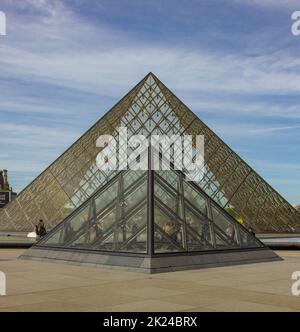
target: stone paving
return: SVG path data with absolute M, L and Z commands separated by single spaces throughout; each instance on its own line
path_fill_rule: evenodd
M 103 311 L 107 312 L 128 311 L 274 311 L 300 311 L 300 296 L 293 296 L 291 292 L 292 283 L 291 276 L 294 271 L 300 270 L 300 251 L 283 251 L 277 252 L 285 261 L 198 270 L 193 270 L 149 275 L 140 273 L 58 264 L 19 260 L 16 259 L 25 249 L 0 249 L 0 270 L 6 274 L 7 282 L 7 296 L 0 296 L 0 311 Z

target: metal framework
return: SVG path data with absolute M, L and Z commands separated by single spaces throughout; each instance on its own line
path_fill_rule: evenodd
M 230 211 L 234 211 L 241 218 L 247 227 L 252 227 L 258 232 L 300 232 L 300 213 L 294 208 L 235 153 L 164 85 L 151 72 L 139 83 L 118 103 L 65 152 L 20 193 L 17 198 L 0 211 L 0 231 L 30 231 L 39 219 L 43 218 L 49 231 L 68 216 L 108 183 L 112 179 L 116 177 L 116 171 L 105 172 L 99 170 L 96 166 L 96 157 L 99 151 L 95 144 L 98 137 L 105 134 L 116 135 L 116 127 L 126 126 L 130 135 L 137 134 L 142 134 L 146 136 L 153 134 L 173 135 L 177 134 L 204 135 L 205 139 L 205 175 L 201 182 L 197 184 L 215 203 L 219 206 Z M 148 217 L 155 212 L 157 206 L 168 215 L 173 214 L 163 206 L 155 193 L 155 186 L 160 186 L 167 191 L 174 190 L 169 188 L 163 178 L 157 174 L 149 173 L 145 185 L 149 196 L 155 196 L 155 200 L 146 208 Z M 176 191 L 179 206 L 183 204 L 183 188 L 179 187 Z M 117 208 L 116 215 L 120 217 L 126 208 Z M 149 232 L 161 233 L 159 227 Z M 177 213 L 180 218 L 184 220 L 185 216 Z M 119 187 L 120 193 L 127 189 Z M 191 204 L 191 210 L 193 214 L 194 208 Z M 153 187 L 153 181 L 157 181 Z

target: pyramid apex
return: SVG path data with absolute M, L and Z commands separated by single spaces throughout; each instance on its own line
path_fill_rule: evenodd
M 151 71 L 145 76 L 148 77 L 152 76 L 156 78 L 156 75 L 152 72 Z
M 148 79 L 152 79 L 157 82 L 161 82 L 160 81 L 156 75 L 151 71 L 144 77 L 143 81 L 144 80 L 147 81 Z

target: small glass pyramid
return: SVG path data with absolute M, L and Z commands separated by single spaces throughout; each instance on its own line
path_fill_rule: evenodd
M 84 249 L 108 252 L 119 252 L 150 253 L 154 254 L 174 252 L 192 252 L 224 249 L 247 248 L 260 248 L 264 245 L 254 237 L 228 213 L 215 202 L 195 183 L 186 181 L 184 173 L 175 169 L 165 170 L 134 171 L 134 170 L 121 171 L 113 177 L 93 195 L 37 244 L 38 247 L 56 247 L 74 249 Z
M 149 170 L 145 171 L 126 170 L 120 171 L 62 222 L 25 254 L 22 258 L 32 259 L 36 258 L 61 260 L 75 263 L 128 268 L 150 272 L 162 272 L 172 270 L 215 266 L 280 259 L 251 234 L 224 209 L 210 198 L 198 185 L 187 180 L 183 172 L 175 169 L 165 170 L 151 170 L 152 155 L 157 152 L 149 148 L 148 160 L 149 164 Z M 112 258 L 117 261 L 111 263 Z

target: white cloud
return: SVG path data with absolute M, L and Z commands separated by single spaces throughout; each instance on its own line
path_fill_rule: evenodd
M 217 114 L 228 115 L 237 115 L 247 117 L 252 117 L 263 116 L 280 118 L 299 119 L 300 121 L 300 109 L 297 103 L 288 105 L 279 105 L 274 102 L 270 101 L 263 101 L 259 102 L 250 98 L 246 102 L 242 100 L 222 101 L 217 101 L 212 97 L 208 97 L 203 101 L 199 100 L 196 96 L 190 96 L 188 100 L 189 100 L 189 105 L 191 109 L 198 112 L 199 116 L 203 113 Z
M 278 137 L 278 132 L 284 132 L 285 134 L 290 133 L 297 135 L 294 137 L 300 137 L 300 125 L 296 126 L 284 126 L 278 127 L 280 126 L 275 127 L 270 125 L 264 124 L 257 124 L 249 122 L 249 123 L 241 121 L 233 121 L 215 120 L 210 122 L 211 128 L 213 128 L 213 131 L 222 137 L 227 138 L 256 138 L 273 135 Z M 297 146 L 298 150 L 300 148 Z
M 32 150 L 37 148 L 41 149 L 42 148 L 46 150 L 53 149 L 57 150 L 59 147 L 63 146 L 67 143 L 71 143 L 79 136 L 78 132 L 69 130 L 65 128 L 54 128 L 44 127 L 32 125 L 27 125 L 8 123 L 0 123 L 0 135 L 1 141 L 4 147 L 9 144 L 15 145 L 19 150 L 29 148 Z
M 203 50 L 188 50 L 146 46 L 121 48 L 117 47 L 107 50 L 95 50 L 87 52 L 80 50 L 51 51 L 47 54 L 26 51 L 22 49 L 3 45 L 0 51 L 0 64 L 3 69 L 3 74 L 15 77 L 24 77 L 33 81 L 48 83 L 63 87 L 97 93 L 101 92 L 110 96 L 114 95 L 143 77 L 147 72 L 152 71 L 175 88 L 188 91 L 231 92 L 260 95 L 274 93 L 279 94 L 300 93 L 300 73 L 296 71 L 299 60 L 288 57 L 283 54 L 257 57 L 243 57 L 239 55 L 232 55 L 210 54 Z M 284 64 L 291 66 L 292 61 L 295 66 L 295 72 L 285 70 Z
M 234 0 L 234 2 L 243 4 L 260 6 L 279 7 L 296 7 L 296 9 L 299 5 L 299 0 Z
M 253 133 L 255 134 L 260 133 L 269 133 L 281 131 L 288 131 L 296 129 L 300 129 L 300 125 L 298 126 L 291 126 L 273 127 L 267 127 L 255 129 L 253 129 Z
M 120 95 L 150 71 L 157 73 L 160 78 L 178 91 L 202 91 L 247 94 L 279 94 L 300 93 L 300 85 L 299 58 L 283 51 L 254 57 L 239 54 L 213 53 L 201 48 L 197 49 L 175 47 L 156 45 L 146 42 L 134 40 L 124 33 L 102 26 L 95 27 L 91 22 L 84 21 L 64 7 L 50 6 L 49 11 L 46 4 L 46 11 L 51 13 L 52 17 L 56 17 L 55 10 L 66 19 L 62 21 L 52 21 L 48 25 L 40 21 L 28 22 L 24 25 L 19 16 L 13 18 L 11 23 L 12 31 L 0 49 L 0 63 L 2 74 L 17 78 L 23 78 L 37 83 L 43 82 L 63 87 L 113 96 Z M 35 8 L 44 8 L 44 4 L 53 3 L 48 1 L 27 0 L 27 4 L 34 4 Z
M 23 12 L 27 11 L 27 15 L 34 15 L 35 19 L 38 19 L 40 22 L 48 24 L 52 22 L 62 22 L 66 20 L 71 14 L 71 13 L 61 0 L 24 0 L 20 1 L 10 0 L 2 0 L 4 4 L 8 5 L 15 10 L 18 10 Z

